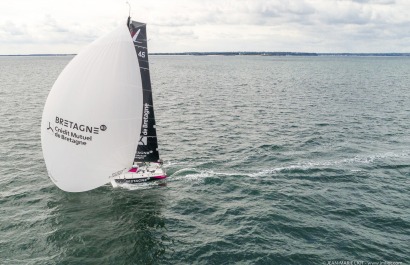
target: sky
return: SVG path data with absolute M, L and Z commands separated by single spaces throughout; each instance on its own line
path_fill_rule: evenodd
M 149 52 L 154 52 L 261 51 L 344 53 L 366 53 L 391 52 L 406 53 L 410 52 L 410 0 L 145 0 L 129 0 L 131 7 L 131 16 L 135 20 L 147 23 Z M 89 43 L 126 22 L 130 10 L 125 0 L 0 0 L 0 55 L 11 54 L 77 53 Z

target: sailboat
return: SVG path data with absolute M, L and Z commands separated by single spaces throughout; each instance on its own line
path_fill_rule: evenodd
M 110 182 L 115 187 L 124 183 L 135 184 L 167 178 L 159 156 L 148 59 L 146 24 L 132 21 L 129 16 L 127 23 L 94 41 L 73 58 L 57 78 L 47 98 L 42 116 L 41 131 L 42 150 L 49 177 L 57 187 L 68 192 L 81 192 L 94 189 Z

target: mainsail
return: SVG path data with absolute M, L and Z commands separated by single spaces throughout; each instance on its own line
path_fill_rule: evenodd
M 41 127 L 41 137 L 43 153 L 49 175 L 53 182 L 63 191 L 79 192 L 93 189 L 103 185 L 132 165 L 139 140 L 136 136 L 140 134 L 143 114 L 143 101 L 142 82 L 150 84 L 149 75 L 142 77 L 138 74 L 138 68 L 143 73 L 143 68 L 148 68 L 146 44 L 142 43 L 141 54 L 137 57 L 128 28 L 123 24 L 119 28 L 95 41 L 76 56 L 72 60 L 61 73 L 50 92 L 44 108 Z M 149 110 L 152 114 L 153 119 L 152 99 L 147 99 L 144 91 L 144 101 L 150 104 Z M 145 37 L 145 26 L 137 37 L 137 41 Z M 147 136 L 152 136 L 152 130 L 147 130 Z
M 155 124 L 155 120 L 153 102 L 150 77 L 148 57 L 147 41 L 146 24 L 134 21 L 132 21 L 129 25 L 130 32 L 134 43 L 135 49 L 138 59 L 142 84 L 143 94 L 142 120 L 141 125 L 141 131 L 138 136 L 138 146 L 136 150 L 134 162 L 158 162 L 159 158 L 158 145 Z

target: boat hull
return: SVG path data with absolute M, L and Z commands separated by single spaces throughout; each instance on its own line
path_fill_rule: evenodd
M 145 177 L 133 178 L 129 178 L 113 179 L 112 182 L 114 181 L 115 183 L 120 184 L 125 184 L 123 183 L 130 184 L 136 184 L 140 183 L 149 182 L 157 180 L 165 179 L 168 176 L 164 175 L 162 176 Z
M 137 184 L 149 182 L 164 179 L 167 177 L 166 173 L 159 163 L 143 163 L 145 164 L 134 165 L 133 168 L 129 169 L 128 172 L 125 172 L 118 176 L 114 177 L 111 181 L 112 186 L 115 187 L 122 184 Z

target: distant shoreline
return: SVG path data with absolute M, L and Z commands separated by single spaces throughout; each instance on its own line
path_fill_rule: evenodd
M 30 56 L 34 56 L 32 57 L 37 56 L 74 56 L 77 54 L 11 54 L 7 55 L 0 55 L 2 57 L 17 57 Z
M 185 52 L 183 53 L 150 53 L 150 55 L 184 55 L 203 56 L 212 55 L 233 56 L 249 55 L 272 56 L 410 56 L 410 53 L 317 53 L 295 52 Z
M 243 56 L 248 55 L 271 56 L 373 56 L 396 57 L 409 57 L 410 53 L 317 53 L 295 52 L 184 52 L 180 53 L 149 53 L 149 55 L 164 55 L 171 56 L 175 55 L 204 56 Z M 9 55 L 0 55 L 0 56 L 4 57 L 9 56 L 17 57 L 24 56 L 74 56 L 77 54 L 11 54 Z

